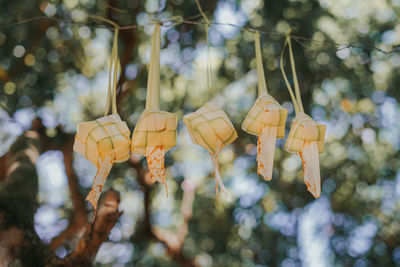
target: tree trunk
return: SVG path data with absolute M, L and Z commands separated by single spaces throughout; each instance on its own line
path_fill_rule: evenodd
M 34 217 L 37 207 L 36 197 L 38 192 L 38 176 L 36 170 L 35 163 L 41 152 L 41 146 L 38 132 L 33 131 L 28 131 L 21 135 L 12 146 L 7 154 L 6 163 L 5 177 L 0 186 L 0 266 L 43 266 L 47 257 L 48 251 L 37 235 L 34 229 Z

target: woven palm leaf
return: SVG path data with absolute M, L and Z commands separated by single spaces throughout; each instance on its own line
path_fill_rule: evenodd
M 177 145 L 177 126 L 178 118 L 177 114 L 173 113 L 166 112 L 160 111 L 144 111 L 141 115 L 132 135 L 131 152 L 137 154 L 146 154 L 146 150 L 148 146 L 163 146 L 165 152 Z
M 216 190 L 218 193 L 218 184 L 222 190 L 225 191 L 219 172 L 218 159 L 218 154 L 221 149 L 232 142 L 237 138 L 237 132 L 225 112 L 217 105 L 215 101 L 210 101 L 204 105 L 195 112 L 188 115 L 184 116 L 183 120 L 189 132 L 192 142 L 201 146 L 208 150 L 212 156 L 215 171 L 216 181 Z
M 298 153 L 302 160 L 304 179 L 308 191 L 316 198 L 320 198 L 321 188 L 319 160 L 319 153 L 322 153 L 324 149 L 324 142 L 326 126 L 316 122 L 309 116 L 304 113 L 304 108 L 301 100 L 300 87 L 297 77 L 294 58 L 291 43 L 291 28 L 286 33 L 286 39 L 281 54 L 280 65 L 282 74 L 290 94 L 296 114 L 296 117 L 293 119 L 291 128 L 285 144 L 285 149 L 290 152 L 294 153 Z M 294 90 L 293 90 L 285 73 L 283 61 L 285 48 L 288 45 L 289 51 L 290 64 L 293 76 Z
M 285 132 L 285 126 L 287 115 L 287 110 L 281 107 L 275 99 L 264 91 L 257 99 L 249 111 L 242 125 L 243 130 L 251 134 L 258 136 L 257 147 L 257 153 L 258 173 L 262 175 L 267 180 L 271 180 L 272 176 L 273 165 L 275 146 L 276 138 L 284 138 Z
M 148 165 L 151 179 L 162 183 L 165 185 L 167 196 L 168 194 L 164 161 L 165 153 L 177 144 L 177 123 L 178 119 L 177 114 L 160 111 L 160 61 L 161 37 L 160 24 L 155 24 L 154 31 L 151 42 L 151 56 L 149 68 L 149 72 L 147 85 L 146 108 L 141 115 L 132 135 L 132 142 L 131 149 L 132 153 L 146 155 Z
M 318 151 L 321 154 L 324 150 L 324 142 L 326 129 L 326 125 L 320 124 L 316 122 L 309 116 L 303 113 L 298 114 L 292 122 L 292 125 L 287 139 L 285 145 L 285 149 L 289 152 L 301 152 L 305 142 L 308 141 L 317 141 Z
M 319 157 L 318 153 L 322 153 L 324 149 L 324 142 L 326 126 L 316 122 L 309 116 L 303 113 L 299 113 L 292 122 L 292 126 L 285 144 L 285 149 L 290 152 L 297 153 L 300 155 L 303 165 L 304 181 L 307 187 L 307 190 L 311 192 L 315 198 L 319 198 L 320 194 L 320 178 Z
M 111 151 L 115 153 L 114 162 L 122 162 L 127 160 L 130 156 L 130 132 L 125 122 L 121 120 L 118 114 L 114 114 L 92 121 L 79 123 L 77 133 L 75 136 L 74 151 L 80 154 L 93 163 L 98 169 L 101 163 L 109 153 Z
M 271 180 L 272 178 L 275 148 L 276 138 L 284 138 L 285 132 L 285 126 L 287 115 L 287 110 L 281 107 L 281 106 L 273 97 L 268 94 L 267 85 L 263 69 L 261 45 L 260 40 L 260 35 L 258 31 L 255 32 L 255 47 L 258 78 L 258 97 L 257 99 L 251 108 L 242 124 L 242 129 L 251 134 L 258 136 L 257 143 L 257 172 L 264 177 L 265 180 Z
M 113 114 L 98 119 L 94 121 L 84 122 L 78 124 L 78 129 L 75 138 L 73 149 L 91 162 L 99 169 L 94 179 L 93 186 L 87 198 L 91 202 L 95 209 L 97 209 L 97 202 L 101 192 L 101 190 L 114 162 L 123 162 L 130 158 L 130 132 L 125 122 L 122 121 L 118 114 Z
M 215 101 L 210 101 L 204 105 L 195 112 L 188 115 L 184 116 L 183 120 L 189 132 L 192 141 L 208 150 L 212 154 L 216 154 L 224 147 L 234 141 L 237 137 L 237 132 L 225 112 L 217 105 Z
M 254 135 L 259 136 L 262 130 L 267 126 L 276 127 L 277 129 L 277 138 L 284 138 L 285 134 L 285 126 L 287 115 L 287 110 L 281 107 L 281 106 L 273 97 L 266 93 L 259 96 L 249 111 L 242 125 L 242 129 L 247 132 Z

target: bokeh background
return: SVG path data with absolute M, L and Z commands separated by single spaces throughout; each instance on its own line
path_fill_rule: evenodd
M 261 36 L 265 72 L 270 93 L 289 111 L 287 130 L 295 113 L 279 68 L 279 59 L 285 31 L 292 27 L 293 34 L 309 38 L 292 41 L 305 111 L 316 120 L 327 125 L 325 152 L 320 155 L 322 196 L 315 200 L 304 185 L 300 158 L 283 150 L 283 140 L 277 141 L 272 182 L 264 182 L 256 173 L 256 137 L 243 132 L 240 125 L 256 97 L 257 77 L 253 34 L 231 26 L 213 25 L 209 29 L 210 63 L 213 70 L 214 89 L 208 92 L 206 83 L 207 49 L 204 25 L 180 24 L 162 26 L 161 75 L 161 109 L 179 114 L 178 145 L 167 153 L 166 160 L 169 197 L 165 196 L 164 187 L 159 184 L 150 185 L 140 170 L 148 170 L 144 158 L 132 156 L 130 162 L 115 165 L 105 185 L 105 190 L 112 188 L 120 192 L 122 215 L 94 260 L 97 266 L 174 266 L 190 262 L 198 266 L 400 266 L 400 113 L 398 85 L 400 81 L 400 52 L 386 53 L 381 51 L 396 50 L 400 44 L 400 0 L 284 0 L 223 0 L 219 1 L 199 1 L 210 20 L 219 23 L 230 23 L 272 32 Z M 98 1 L 92 0 L 8 1 L 2 0 L 0 6 L 0 154 L 4 154 L 20 134 L 31 128 L 33 119 L 41 118 L 47 136 L 62 142 L 65 135 L 74 136 L 77 123 L 101 117 L 104 111 L 108 78 L 108 65 L 113 33 L 106 24 L 94 21 L 87 16 L 95 14 L 114 20 L 123 26 L 138 24 L 140 28 L 121 31 L 119 39 L 120 60 L 123 68 L 119 83 L 119 108 L 121 116 L 132 130 L 145 106 L 147 75 L 153 20 L 167 20 L 177 16 L 188 18 L 199 14 L 195 1 L 171 0 L 123 0 Z M 34 219 L 36 232 L 46 244 L 66 228 L 74 211 L 67 179 L 62 152 L 56 149 L 41 154 L 37 164 L 39 179 L 38 207 Z M 215 198 L 212 163 L 207 151 L 192 143 L 181 119 L 183 115 L 194 111 L 214 96 L 229 116 L 240 136 L 220 154 L 221 171 L 228 195 Z M 89 161 L 74 153 L 73 166 L 78 178 L 78 191 L 83 197 L 87 194 L 96 171 Z M 62 258 L 72 251 L 74 244 L 72 240 L 58 247 L 55 254 Z M 171 235 L 166 243 L 150 233 L 168 231 Z M 15 22 L 38 16 L 54 18 L 58 20 L 41 19 L 11 26 Z

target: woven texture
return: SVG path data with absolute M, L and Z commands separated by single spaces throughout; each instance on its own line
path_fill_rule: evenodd
M 272 126 L 276 127 L 277 131 L 277 138 L 284 138 L 285 134 L 285 126 L 287 115 L 287 110 L 282 107 L 273 97 L 266 93 L 259 96 L 249 111 L 245 119 L 242 124 L 242 129 L 247 132 L 251 134 L 259 136 L 264 128 L 267 126 Z
M 166 112 L 160 111 L 144 111 L 141 116 L 136 126 L 132 135 L 132 139 L 131 148 L 132 153 L 146 155 L 146 148 L 149 147 L 163 146 L 164 153 L 177 144 L 177 124 L 178 118 L 177 114 L 173 113 Z
M 126 124 L 116 113 L 93 121 L 79 123 L 77 133 L 75 136 L 75 140 L 73 150 L 82 155 L 91 162 L 99 169 L 101 163 L 109 153 L 109 152 L 113 150 L 115 154 L 113 161 L 116 162 L 122 162 L 127 160 L 130 156 L 130 132 Z
M 320 124 L 316 122 L 309 116 L 303 113 L 301 113 L 294 118 L 288 137 L 285 144 L 285 149 L 290 152 L 298 152 L 296 153 L 302 152 L 302 150 L 306 141 L 317 141 L 318 147 L 318 152 L 321 153 L 324 151 L 324 141 L 325 137 L 326 125 Z
M 187 128 L 193 142 L 207 149 L 210 153 L 215 154 L 224 147 L 229 144 L 237 138 L 237 132 L 225 112 L 213 101 L 212 101 L 205 104 L 195 112 L 185 116 L 183 120 Z

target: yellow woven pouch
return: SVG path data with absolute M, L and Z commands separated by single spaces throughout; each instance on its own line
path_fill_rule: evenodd
M 238 137 L 235 129 L 225 112 L 217 105 L 215 101 L 210 101 L 204 105 L 195 112 L 184 116 L 183 120 L 189 132 L 192 142 L 201 146 L 208 150 L 211 154 L 215 170 L 216 184 L 215 190 L 218 192 L 218 185 L 224 192 L 225 189 L 219 173 L 218 154 L 222 149 L 224 147 L 234 141 Z
M 273 97 L 268 94 L 265 77 L 263 69 L 260 39 L 260 35 L 256 31 L 255 47 L 257 63 L 258 81 L 258 97 L 257 99 L 251 108 L 242 124 L 242 129 L 251 134 L 258 136 L 257 147 L 257 155 L 258 173 L 263 176 L 265 180 L 271 180 L 272 176 L 274 155 L 276 138 L 284 138 L 285 132 L 285 126 L 287 115 L 287 110 L 282 107 Z
M 151 51 L 151 59 L 149 69 L 148 83 L 146 104 L 146 108 L 141 115 L 136 125 L 132 136 L 131 149 L 132 153 L 146 155 L 148 165 L 151 179 L 160 182 L 164 184 L 168 195 L 167 185 L 165 179 L 164 155 L 168 150 L 176 145 L 177 141 L 177 126 L 178 118 L 177 114 L 159 110 L 160 78 L 160 60 L 159 56 L 161 39 L 160 34 L 160 25 L 156 24 L 152 38 Z
M 73 149 L 94 164 L 98 169 L 91 190 L 86 198 L 93 206 L 97 211 L 97 203 L 106 179 L 115 161 L 116 162 L 122 162 L 128 160 L 130 156 L 130 132 L 126 124 L 117 113 L 116 102 L 116 93 L 118 66 L 118 52 L 117 47 L 118 27 L 115 32 L 112 54 L 110 62 L 110 68 L 108 94 L 105 116 L 94 121 L 84 122 L 79 123 L 78 126 Z M 112 105 L 112 115 L 108 114 Z
M 301 99 L 299 86 L 296 73 L 294 59 L 291 44 L 290 31 L 288 31 L 283 49 L 281 55 L 281 69 L 284 79 L 289 91 L 296 113 L 296 117 L 293 119 L 291 128 L 285 144 L 285 149 L 290 152 L 294 153 L 298 153 L 302 160 L 304 179 L 308 191 L 316 198 L 320 198 L 321 187 L 319 161 L 319 153 L 322 153 L 324 149 L 324 142 L 326 126 L 315 122 L 312 118 L 305 114 Z M 283 69 L 283 60 L 284 50 L 288 44 L 290 61 L 293 77 L 295 91 L 295 95 Z
M 201 146 L 208 150 L 212 157 L 212 160 L 214 167 L 216 183 L 215 188 L 218 196 L 219 193 L 219 188 L 225 193 L 225 188 L 221 177 L 219 171 L 218 154 L 224 147 L 234 141 L 237 137 L 237 133 L 229 118 L 226 114 L 218 105 L 214 99 L 201 107 L 196 111 L 190 114 L 184 116 L 183 121 L 190 135 L 192 142 Z M 210 81 L 212 86 L 212 72 L 209 57 L 209 52 L 208 50 L 207 67 L 207 85 L 208 93 L 210 93 Z M 209 21 L 202 11 L 199 1 L 197 2 L 199 9 L 203 16 L 206 22 L 205 28 L 206 32 L 207 46 L 209 51 L 208 34 Z
M 300 153 L 305 143 L 313 141 L 317 142 L 318 152 L 323 154 L 324 148 L 324 141 L 325 137 L 326 125 L 320 124 L 316 122 L 310 117 L 303 113 L 301 113 L 293 119 L 289 135 L 286 141 L 285 145 L 285 149 L 290 152 Z

